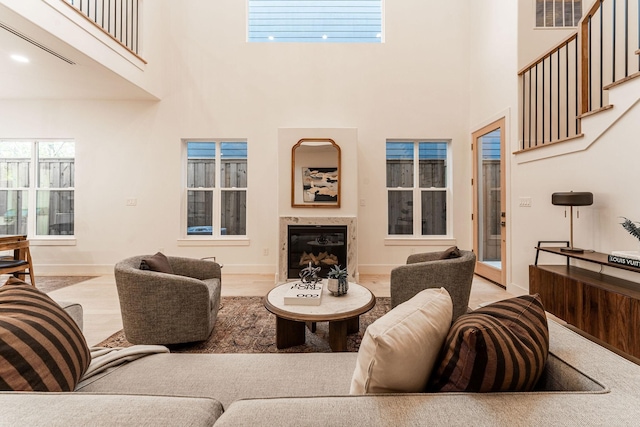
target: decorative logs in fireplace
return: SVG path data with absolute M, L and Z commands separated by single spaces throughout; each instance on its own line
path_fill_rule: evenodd
M 329 266 L 338 265 L 339 261 L 336 255 L 327 253 L 325 250 L 325 252 L 321 252 L 317 255 L 315 255 L 311 252 L 312 253 L 303 252 L 300 259 L 299 264 L 301 266 L 308 265 L 309 262 L 317 266 L 322 265 Z

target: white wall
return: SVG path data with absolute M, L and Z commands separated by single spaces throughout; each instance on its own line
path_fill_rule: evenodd
M 380 45 L 308 44 L 249 44 L 245 42 L 245 2 L 234 0 L 177 2 L 167 0 L 145 3 L 145 9 L 166 8 L 146 25 L 163 30 L 152 35 L 153 52 L 162 52 L 161 65 L 164 97 L 158 102 L 108 101 L 0 100 L 1 137 L 68 137 L 77 140 L 76 193 L 76 246 L 34 248 L 33 255 L 39 272 L 85 272 L 110 270 L 112 264 L 126 256 L 163 250 L 167 253 L 188 256 L 217 256 L 228 272 L 275 272 L 278 206 L 274 201 L 274 186 L 278 181 L 278 128 L 357 128 L 357 193 L 344 195 L 365 202 L 358 209 L 360 272 L 386 271 L 404 261 L 410 251 L 431 249 L 423 246 L 386 246 L 385 139 L 390 138 L 440 138 L 452 140 L 454 201 L 452 206 L 454 239 L 461 247 L 471 247 L 470 218 L 469 79 L 469 7 L 466 1 L 428 2 L 386 2 L 386 42 Z M 249 241 L 237 245 L 187 246 L 180 244 L 181 168 L 181 138 L 247 138 L 249 149 Z M 124 206 L 127 198 L 138 198 L 136 207 Z
M 118 96 L 127 99 L 154 99 L 162 93 L 162 69 L 157 60 L 162 53 L 159 49 L 162 44 L 139 42 L 140 56 L 133 54 L 123 46 L 113 42 L 113 37 L 100 29 L 84 16 L 64 1 L 56 0 L 0 0 L 0 9 L 3 13 L 3 22 L 49 49 L 74 61 L 76 65 L 61 72 L 53 67 L 42 71 L 41 79 L 32 80 L 33 86 L 39 87 L 44 83 L 63 83 L 71 86 L 69 92 L 74 93 L 75 86 L 85 87 L 85 80 L 94 81 L 81 72 L 96 74 L 120 81 L 119 85 L 129 87 L 129 94 L 125 94 L 122 90 L 117 90 Z M 142 3 L 139 21 L 140 39 L 145 41 L 145 35 L 162 32 L 163 10 L 151 7 L 145 8 Z M 87 88 L 106 98 L 114 99 L 114 94 Z M 12 49 L 19 45 L 14 38 L 11 42 Z M 30 94 L 34 91 L 28 87 L 21 89 Z M 27 45 L 23 45 L 18 49 L 34 49 Z M 73 76 L 75 83 L 69 84 L 69 76 Z M 35 64 L 44 65 L 40 57 Z M 109 87 L 118 88 L 113 81 Z M 42 93 L 49 92 L 43 88 Z
M 586 150 L 527 163 L 513 165 L 512 182 L 513 197 L 527 196 L 532 198 L 532 208 L 517 208 L 521 214 L 513 221 L 513 282 L 528 290 L 528 265 L 533 263 L 535 256 L 534 248 L 539 240 L 569 240 L 569 218 L 564 215 L 565 208 L 551 205 L 551 193 L 563 191 L 591 191 L 594 195 L 594 205 L 580 208 L 580 219 L 574 219 L 574 246 L 608 253 L 614 250 L 639 250 L 638 241 L 629 235 L 619 224 L 622 216 L 640 222 L 640 208 L 630 183 L 637 182 L 640 177 L 636 163 L 640 152 L 636 139 L 640 117 L 640 106 L 636 105 Z M 546 255 L 540 258 L 541 263 L 560 264 L 565 261 L 562 257 Z M 614 269 L 605 269 L 605 273 L 623 277 L 633 277 Z M 598 266 L 584 263 L 583 267 L 598 270 Z
M 507 184 L 507 249 L 511 247 L 512 212 L 509 179 L 511 171 L 511 153 L 517 146 L 517 36 L 517 3 L 509 0 L 492 0 L 471 3 L 471 14 L 474 18 L 471 22 L 471 32 L 470 61 L 471 65 L 470 82 L 470 126 L 468 138 L 470 144 L 472 132 L 505 116 L 505 177 Z M 510 251 L 506 259 L 507 275 L 507 289 L 511 291 Z
M 580 209 L 580 218 L 574 220 L 574 242 L 575 246 L 607 253 L 613 250 L 638 250 L 638 241 L 627 234 L 619 224 L 621 215 L 640 222 L 640 207 L 628 183 L 637 182 L 640 177 L 635 161 L 640 153 L 636 137 L 640 120 L 640 108 L 637 104 L 599 137 L 586 133 L 584 139 L 597 140 L 585 150 L 529 162 L 521 162 L 522 154 L 514 156 L 511 165 L 511 177 L 512 217 L 511 226 L 512 290 L 528 291 L 528 266 L 534 262 L 536 243 L 541 240 L 569 240 L 569 218 L 565 216 L 563 208 L 551 205 L 551 193 L 563 191 L 591 191 L 594 195 L 594 205 Z M 519 52 L 519 66 L 525 65 L 553 46 L 550 40 L 565 38 L 561 30 L 533 30 L 523 25 L 533 11 L 529 6 L 532 2 L 521 0 L 519 4 L 520 26 L 518 45 Z M 640 99 L 640 86 L 634 81 L 613 90 L 624 92 L 625 96 Z M 565 261 L 563 257 L 541 254 L 540 263 L 561 264 Z M 517 208 L 519 197 L 529 197 L 533 200 L 530 208 Z M 605 268 L 603 272 L 618 276 L 638 278 L 615 269 Z M 597 115 L 583 119 L 583 130 L 591 128 L 587 125 L 589 120 L 601 120 Z M 584 262 L 583 267 L 598 270 L 598 267 Z M 553 151 L 552 147 L 540 148 L 540 153 Z M 612 100 L 615 112 L 615 94 L 612 90 Z M 588 1 L 584 6 L 585 11 L 593 2 Z
M 574 33 L 575 28 L 536 28 L 535 23 L 535 0 L 518 0 L 518 68 L 519 70 L 528 65 L 557 44 Z M 583 0 L 583 12 L 587 12 L 595 0 Z

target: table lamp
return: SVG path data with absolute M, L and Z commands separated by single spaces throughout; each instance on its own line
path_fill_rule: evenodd
M 552 194 L 552 204 L 559 206 L 570 206 L 570 246 L 566 248 L 561 248 L 562 252 L 584 253 L 584 249 L 575 248 L 573 244 L 573 206 L 587 206 L 593 204 L 593 194 L 590 192 L 572 192 L 558 192 Z

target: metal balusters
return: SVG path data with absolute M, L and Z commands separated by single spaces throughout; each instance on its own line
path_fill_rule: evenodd
M 522 149 L 533 148 L 567 138 L 576 137 L 578 126 L 574 132 L 572 119 L 578 115 L 577 99 L 572 88 L 575 84 L 577 94 L 578 74 L 577 62 L 574 67 L 571 63 L 574 54 L 578 49 L 577 36 L 572 36 L 560 44 L 549 53 L 545 55 L 518 73 L 522 77 L 521 98 L 521 125 Z
M 531 77 L 531 70 L 528 71 L 529 77 L 529 148 L 531 148 L 531 136 L 532 138 L 531 129 L 532 110 L 531 107 L 532 86 Z
M 535 138 L 534 141 L 534 145 L 537 146 L 538 144 L 538 64 L 536 64 L 535 69 L 535 111 L 534 118 L 535 130 L 534 134 Z
M 616 80 L 616 7 L 617 1 L 613 0 L 612 7 L 612 65 L 612 81 L 615 82 Z
M 565 106 L 566 128 L 566 133 L 565 137 L 569 137 L 569 50 L 568 45 L 566 45 L 565 54 L 565 97 Z M 576 44 L 576 50 L 577 48 L 577 42 Z M 576 71 L 576 77 L 577 75 L 577 69 Z M 577 95 L 576 98 L 576 103 L 577 101 Z M 560 116 L 560 113 L 557 114 Z
M 541 104 L 541 138 L 542 138 L 540 143 L 544 145 L 545 123 L 545 67 L 545 59 L 543 58 L 541 66 L 542 70 L 542 75 Z M 536 138 L 536 145 L 538 142 Z
M 73 0 L 62 0 L 69 4 L 125 46 L 134 53 L 138 55 L 139 45 L 139 35 L 138 31 L 140 19 L 139 14 L 139 0 L 94 0 L 79 1 Z
M 557 132 L 557 139 L 560 139 L 560 126 L 561 122 L 560 117 L 561 119 L 560 102 L 561 85 L 560 74 L 560 52 L 558 49 L 557 56 L 557 73 L 556 78 L 557 84 L 556 103 L 557 101 L 556 112 L 556 116 L 557 124 L 556 122 Z M 554 138 L 550 138 L 551 142 Z
M 629 8 L 628 0 L 625 0 L 624 20 L 625 28 L 624 32 L 625 34 L 625 46 L 624 50 L 625 54 L 624 59 L 624 77 L 628 77 L 628 69 L 629 63 L 628 65 L 629 53 L 629 19 L 628 6 Z

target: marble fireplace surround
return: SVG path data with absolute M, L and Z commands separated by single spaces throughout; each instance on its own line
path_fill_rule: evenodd
M 277 282 L 283 282 L 289 280 L 294 280 L 298 278 L 287 278 L 288 233 L 288 225 L 336 225 L 347 226 L 347 268 L 349 276 L 349 281 L 358 282 L 358 272 L 357 268 L 358 264 L 357 255 L 357 224 L 356 217 L 321 217 L 281 216 L 279 219 L 279 246 L 278 273 Z

